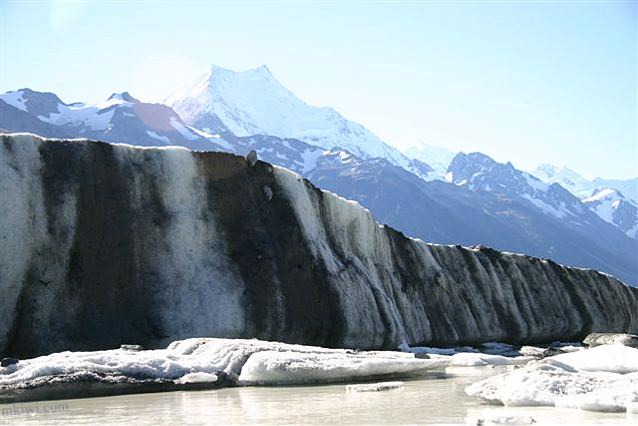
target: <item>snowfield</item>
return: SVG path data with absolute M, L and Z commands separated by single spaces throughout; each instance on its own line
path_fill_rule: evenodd
M 551 406 L 605 412 L 634 412 L 638 403 L 638 349 L 620 345 L 603 345 L 591 349 L 563 354 L 528 363 L 525 367 L 475 383 L 466 388 L 466 394 L 488 403 L 510 406 Z

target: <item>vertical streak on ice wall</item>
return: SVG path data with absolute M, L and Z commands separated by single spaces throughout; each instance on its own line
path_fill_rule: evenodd
M 163 150 L 160 156 L 155 150 L 141 150 L 126 146 L 115 146 L 118 162 L 131 167 L 131 204 L 136 214 L 134 227 L 145 230 L 134 234 L 139 236 L 136 257 L 147 266 L 141 269 L 152 273 L 148 276 L 140 276 L 137 280 L 155 280 L 147 285 L 155 287 L 155 303 L 161 306 L 160 315 L 161 328 L 165 335 L 195 336 L 205 334 L 233 337 L 239 336 L 245 327 L 242 304 L 243 285 L 240 277 L 226 255 L 225 241 L 218 233 L 215 217 L 209 209 L 204 182 L 199 176 L 199 170 L 191 151 L 179 148 Z
M 438 246 L 411 239 L 392 229 L 378 225 L 367 210 L 352 202 L 325 191 L 319 191 L 296 174 L 276 167 L 276 176 L 294 207 L 308 244 L 312 249 L 315 258 L 324 263 L 330 272 L 329 280 L 338 290 L 346 318 L 343 345 L 354 346 L 364 334 L 372 345 L 390 347 L 398 342 L 450 344 L 485 340 L 518 341 L 541 339 L 577 338 L 591 330 L 599 330 L 611 326 L 618 330 L 638 328 L 638 313 L 630 309 L 611 316 L 604 307 L 604 300 L 621 300 L 624 306 L 636 304 L 636 292 L 626 287 L 611 284 L 611 278 L 591 271 L 567 269 L 552 262 L 514 254 L 504 254 L 488 248 L 469 249 L 458 246 Z
M 294 173 L 259 162 L 250 167 L 244 158 L 228 154 L 191 152 L 183 149 L 145 149 L 85 141 L 44 141 L 31 135 L 3 136 L 0 171 L 0 352 L 24 356 L 69 349 L 79 350 L 113 347 L 126 342 L 158 347 L 169 341 L 193 336 L 258 338 L 316 345 L 367 348 L 393 348 L 404 341 L 409 344 L 450 345 L 497 340 L 515 342 L 579 338 L 590 331 L 638 332 L 638 291 L 595 271 L 564 267 L 549 261 L 487 249 L 425 244 L 375 222 L 370 213 L 357 204 L 318 189 Z
M 361 346 L 362 337 L 367 336 L 371 347 L 387 346 L 407 339 L 404 324 L 392 294 L 392 286 L 396 284 L 387 237 L 368 211 L 361 208 L 358 204 L 341 198 L 331 193 L 318 191 L 299 176 L 282 168 L 275 168 L 275 175 L 294 209 L 305 236 L 305 244 L 310 246 L 316 260 L 323 263 L 329 273 L 328 280 L 340 296 L 345 321 L 342 344 L 349 346 Z
M 40 161 L 37 143 L 12 143 L 8 139 L 2 138 L 0 177 L 0 241 L 2 245 L 0 252 L 0 279 L 2 286 L 0 317 L 0 348 L 6 347 L 18 316 L 16 311 L 24 282 L 23 278 L 29 266 L 33 249 L 38 245 L 40 236 L 46 235 L 46 228 L 42 189 L 40 183 Z

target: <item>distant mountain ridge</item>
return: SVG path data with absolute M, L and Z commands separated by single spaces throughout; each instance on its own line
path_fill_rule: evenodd
M 179 116 L 170 108 L 161 104 L 144 103 L 131 96 L 128 92 L 115 93 L 102 103 L 94 105 L 76 102 L 71 104 L 64 103 L 55 94 L 38 92 L 28 89 L 19 90 L 0 95 L 0 114 L 2 114 L 2 128 L 9 131 L 28 131 L 48 137 L 69 138 L 91 138 L 109 142 L 132 143 L 141 146 L 157 146 L 180 145 L 196 150 L 223 150 L 216 137 L 186 125 Z
M 453 159 L 448 169 L 448 177 L 453 184 L 467 187 L 473 191 L 490 191 L 507 195 L 511 197 L 523 199 L 551 215 L 561 218 L 571 216 L 571 221 L 587 213 L 587 209 L 575 196 L 558 184 L 546 184 L 530 174 L 517 169 L 510 163 L 502 164 L 481 153 L 473 153 L 467 154 L 459 153 Z
M 472 175 L 482 168 L 481 186 L 476 178 L 473 186 L 466 182 L 458 185 L 436 180 L 425 182 L 403 169 L 383 159 L 360 159 L 336 149 L 328 152 L 319 158 L 316 168 L 306 175 L 309 180 L 320 187 L 357 201 L 372 212 L 378 220 L 426 241 L 446 244 L 485 245 L 502 250 L 555 259 L 562 263 L 608 271 L 633 284 L 637 282 L 638 266 L 635 255 L 638 251 L 638 241 L 629 238 L 612 225 L 602 220 L 575 197 L 557 184 L 546 186 L 545 205 L 539 206 L 522 195 L 516 194 L 516 187 L 500 186 L 499 182 L 514 178 L 529 193 L 524 173 L 509 165 L 499 164 L 487 156 L 458 154 L 449 168 L 456 170 L 461 161 Z M 560 211 L 563 203 L 565 212 Z
M 565 188 L 581 199 L 591 196 L 593 191 L 602 188 L 612 188 L 618 190 L 626 197 L 638 203 L 638 177 L 627 179 L 608 179 L 597 177 L 592 180 L 588 180 L 576 172 L 565 166 L 556 166 L 549 164 L 542 164 L 530 173 L 545 182 L 552 183 L 558 183 Z
M 79 103 L 65 104 L 55 94 L 21 90 L 0 95 L 0 129 L 16 132 L 30 132 L 57 138 L 86 138 L 144 146 L 178 145 L 201 151 L 222 151 L 245 155 L 254 149 L 262 160 L 294 170 L 319 186 L 359 202 L 372 211 L 376 218 L 413 236 L 429 241 L 447 244 L 486 245 L 503 250 L 551 258 L 564 264 L 594 268 L 611 273 L 630 283 L 638 282 L 637 240 L 624 230 L 631 223 L 632 211 L 622 208 L 622 219 L 610 221 L 600 215 L 598 205 L 584 203 L 557 183 L 549 184 L 508 164 L 501 164 L 480 153 L 457 154 L 444 150 L 436 155 L 422 156 L 425 151 L 394 161 L 393 157 L 373 157 L 371 151 L 362 156 L 350 150 L 343 144 L 325 147 L 290 136 L 283 137 L 270 134 L 249 134 L 249 123 L 238 135 L 233 133 L 227 116 L 223 120 L 213 111 L 204 109 L 204 115 L 192 115 L 202 128 L 190 124 L 167 105 L 142 103 L 127 92 L 114 94 L 101 104 L 93 105 Z M 270 72 L 257 69 L 253 78 L 271 80 Z M 421 159 L 436 158 L 435 167 Z M 443 163 L 448 163 L 443 177 Z

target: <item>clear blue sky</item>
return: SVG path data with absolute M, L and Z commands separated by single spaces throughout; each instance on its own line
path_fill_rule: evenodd
M 588 177 L 599 176 L 622 178 L 638 175 L 637 108 L 637 2 L 411 2 L 281 3 L 147 2 L 44 2 L 30 3 L 2 1 L 0 91 L 25 87 L 57 93 L 64 101 L 99 101 L 115 91 L 128 90 L 143 100 L 158 101 L 200 69 L 212 63 L 232 69 L 247 69 L 266 63 L 276 78 L 309 104 L 333 106 L 344 115 L 363 124 L 387 142 L 400 147 L 422 142 L 457 150 L 480 151 L 528 170 L 542 162 L 565 164 Z

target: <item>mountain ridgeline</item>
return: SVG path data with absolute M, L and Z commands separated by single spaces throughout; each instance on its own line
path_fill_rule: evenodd
M 415 149 L 407 156 L 388 145 L 362 126 L 345 118 L 332 109 L 308 105 L 279 83 L 266 67 L 237 73 L 214 66 L 166 99 L 167 105 L 146 103 L 126 92 L 113 94 L 106 100 L 96 104 L 66 103 L 54 94 L 24 89 L 0 94 L 0 129 L 12 132 L 27 132 L 54 138 L 81 138 L 148 147 L 182 146 L 195 151 L 219 151 L 242 155 L 254 150 L 260 159 L 297 172 L 319 187 L 360 203 L 379 220 L 407 234 L 432 243 L 472 245 L 481 244 L 500 250 L 548 258 L 565 265 L 595 269 L 612 274 L 630 285 L 638 285 L 638 205 L 636 201 L 637 180 L 616 181 L 604 180 L 587 181 L 568 169 L 557 169 L 547 165 L 531 174 L 517 169 L 509 163 L 501 164 L 480 153 L 455 153 L 442 149 Z
M 427 244 L 375 222 L 371 214 L 356 203 L 318 189 L 295 173 L 258 161 L 252 166 L 242 157 L 224 153 L 196 152 L 181 148 L 139 148 L 88 141 L 45 140 L 32 135 L 3 135 L 0 161 L 1 231 L 0 270 L 0 353 L 27 357 L 62 350 L 85 350 L 114 347 L 127 342 L 156 348 L 170 341 L 194 336 L 247 337 L 332 347 L 393 348 L 400 344 L 455 345 L 491 341 L 523 342 L 579 339 L 593 331 L 638 333 L 638 290 L 596 271 L 565 267 L 551 261 L 479 247 L 471 248 Z

